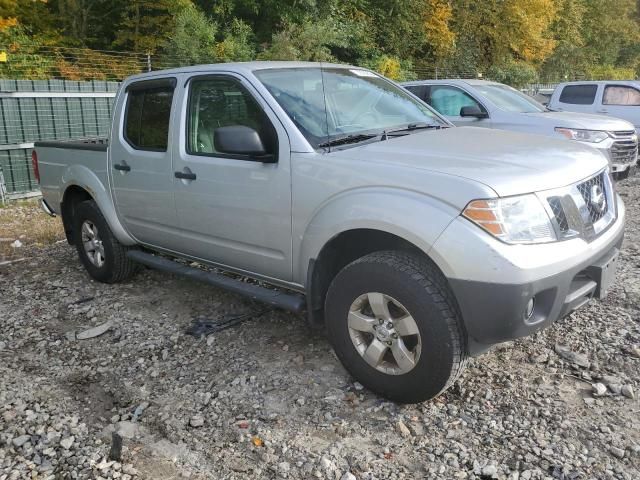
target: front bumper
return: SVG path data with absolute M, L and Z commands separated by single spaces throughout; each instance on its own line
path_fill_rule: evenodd
M 437 241 L 432 251 L 432 257 L 442 268 L 456 297 L 467 332 L 469 354 L 478 355 L 494 344 L 529 335 L 540 330 L 589 302 L 592 298 L 603 296 L 608 283 L 615 274 L 615 261 L 623 240 L 625 211 L 622 201 L 618 198 L 618 218 L 604 233 L 590 243 L 577 239 L 538 245 L 509 245 L 503 244 L 462 218 L 455 220 Z M 534 297 L 533 315 L 526 319 L 527 303 Z

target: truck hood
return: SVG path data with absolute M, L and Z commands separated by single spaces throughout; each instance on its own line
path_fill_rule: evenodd
M 337 152 L 341 156 L 371 163 L 378 163 L 441 173 L 461 177 L 484 184 L 492 189 L 500 196 L 506 196 L 541 191 L 568 185 L 591 176 L 608 166 L 607 160 L 597 149 L 578 143 L 559 139 L 543 138 L 533 135 L 474 127 L 459 127 L 427 131 L 388 139 Z
M 547 121 L 551 128 L 560 127 L 592 130 L 609 131 L 632 131 L 636 128 L 628 121 L 604 115 L 586 114 L 581 113 L 548 111 L 548 112 L 525 113 L 526 117 L 531 117 L 537 120 Z

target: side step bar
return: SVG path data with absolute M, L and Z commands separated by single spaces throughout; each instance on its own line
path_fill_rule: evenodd
M 231 292 L 246 296 L 254 300 L 258 301 L 293 312 L 299 313 L 305 310 L 305 300 L 302 295 L 264 288 L 258 285 L 244 282 L 219 274 L 205 271 L 185 265 L 157 255 L 138 250 L 131 250 L 126 254 L 130 259 L 150 267 L 156 269 L 184 276 L 191 279 L 225 289 Z

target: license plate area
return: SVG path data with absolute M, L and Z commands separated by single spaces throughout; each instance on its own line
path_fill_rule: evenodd
M 610 288 L 615 281 L 619 254 L 619 250 L 616 248 L 612 253 L 595 264 L 587 268 L 587 275 L 598 284 L 595 292 L 595 296 L 600 299 L 605 298 Z

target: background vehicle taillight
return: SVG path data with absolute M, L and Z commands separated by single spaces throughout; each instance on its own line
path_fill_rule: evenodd
M 31 155 L 32 161 L 32 166 L 34 174 L 35 177 L 38 183 L 40 183 L 40 178 L 37 154 L 35 150 L 33 150 Z

